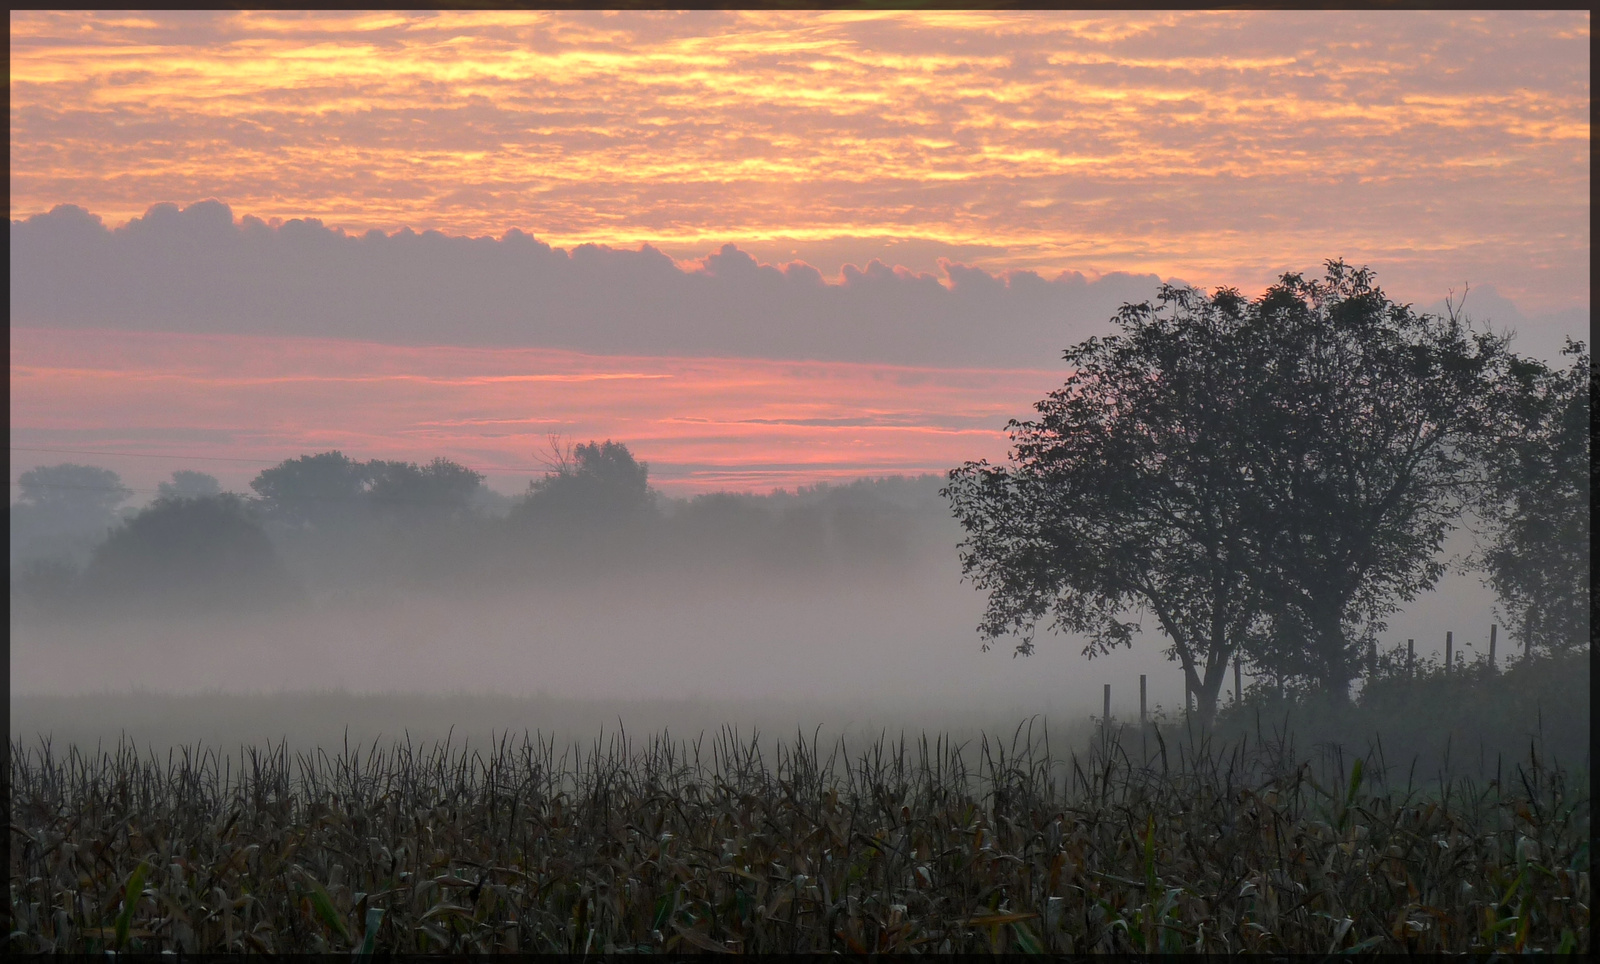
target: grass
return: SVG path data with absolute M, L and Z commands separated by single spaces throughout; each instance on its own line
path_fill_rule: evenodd
M 11 743 L 7 768 L 11 827 L 8 950 L 31 952 L 161 951 L 216 952 L 1081 952 L 1588 951 L 1590 941 L 1589 790 L 1534 751 L 1497 780 L 1446 779 L 1414 785 L 1379 755 L 1302 757 L 1286 742 L 1246 734 L 1227 744 L 1166 729 L 1115 731 L 1077 752 L 1052 753 L 1047 735 L 1019 728 L 1011 740 L 955 744 L 938 737 L 845 746 L 799 735 L 776 743 L 725 731 L 690 741 L 661 734 L 637 743 L 621 732 L 583 747 L 526 735 L 482 747 L 396 743 L 294 753 L 286 743 L 230 755 L 197 746 L 159 758 L 126 742 L 105 753 Z

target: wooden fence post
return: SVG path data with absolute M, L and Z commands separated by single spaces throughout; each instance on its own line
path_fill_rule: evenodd
M 1235 704 L 1242 702 L 1242 669 L 1239 656 L 1236 652 L 1234 660 Z
M 1414 652 L 1414 639 L 1407 638 L 1407 671 L 1408 677 L 1414 677 L 1415 673 L 1414 668 L 1415 661 Z
M 1104 684 L 1103 707 L 1103 717 L 1104 725 L 1109 725 L 1110 715 L 1110 703 L 1111 683 Z
M 1146 700 L 1147 690 L 1147 674 L 1140 674 L 1139 681 L 1140 703 L 1140 721 L 1141 727 L 1145 726 L 1147 722 L 1147 704 Z
M 1453 631 L 1447 631 L 1445 670 L 1446 676 L 1450 675 L 1452 670 L 1453 654 Z
M 1489 644 L 1489 667 L 1491 672 L 1495 672 L 1496 666 L 1497 624 L 1492 623 Z

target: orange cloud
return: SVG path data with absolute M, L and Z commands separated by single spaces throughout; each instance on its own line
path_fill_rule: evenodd
M 40 11 L 11 14 L 11 217 L 76 202 L 120 223 L 156 201 L 218 197 L 261 217 L 315 216 L 353 231 L 407 227 L 496 236 L 517 225 L 556 245 L 651 243 L 682 259 L 728 242 L 800 252 L 900 239 L 966 250 L 987 267 L 1147 272 L 1255 288 L 1281 269 L 1336 255 L 1381 266 L 1403 296 L 1429 299 L 1464 280 L 1496 286 L 1536 311 L 1588 303 L 1589 15 L 1584 12 L 1278 12 L 1081 14 L 1020 12 L 556 12 L 100 14 Z

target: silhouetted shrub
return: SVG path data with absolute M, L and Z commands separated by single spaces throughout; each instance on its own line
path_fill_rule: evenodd
M 1497 670 L 1482 657 L 1472 662 L 1459 655 L 1448 673 L 1438 657 L 1420 658 L 1408 668 L 1402 651 L 1380 657 L 1377 675 L 1368 676 L 1354 700 L 1342 704 L 1313 691 L 1279 697 L 1271 684 L 1262 683 L 1247 689 L 1245 702 L 1226 705 L 1217 716 L 1216 737 L 1224 741 L 1246 733 L 1294 732 L 1303 746 L 1340 744 L 1359 754 L 1380 743 L 1390 763 L 1416 760 L 1423 774 L 1448 765 L 1454 772 L 1495 772 L 1497 758 L 1523 758 L 1534 741 L 1566 765 L 1588 770 L 1590 721 L 1590 656 L 1586 647 L 1549 656 L 1509 659 Z

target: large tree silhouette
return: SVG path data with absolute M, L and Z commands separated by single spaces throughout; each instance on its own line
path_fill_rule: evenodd
M 1073 375 L 1037 406 L 1038 418 L 1012 424 L 1012 464 L 969 463 L 952 472 L 946 493 L 968 536 L 962 544 L 963 571 L 990 595 L 981 630 L 986 643 L 1015 632 L 1020 653 L 1031 652 L 1036 625 L 1086 635 L 1088 656 L 1132 642 L 1140 612 L 1153 615 L 1208 719 L 1229 657 L 1237 651 L 1268 673 L 1347 694 L 1360 640 L 1382 627 L 1384 617 L 1434 583 L 1444 570 L 1437 553 L 1477 479 L 1467 449 L 1495 420 L 1489 400 L 1507 361 L 1506 338 L 1468 331 L 1459 319 L 1419 315 L 1373 286 L 1371 272 L 1332 261 L 1319 281 L 1288 274 L 1253 302 L 1226 288 L 1210 296 L 1190 288 L 1163 287 L 1157 303 L 1127 306 L 1117 317 L 1120 334 L 1084 342 L 1064 353 Z
M 1169 655 L 1180 663 L 1203 718 L 1211 717 L 1229 658 L 1258 621 L 1260 606 L 1247 574 L 1253 562 L 1242 517 L 1246 483 L 1238 440 L 1248 392 L 1250 307 L 1234 291 L 1220 291 L 1213 299 L 1188 288 L 1164 287 L 1157 303 L 1126 306 L 1116 319 L 1122 333 L 1086 341 L 1064 353 L 1073 373 L 1062 387 L 1037 404 L 1037 418 L 1009 423 L 1014 444 L 1011 465 L 967 464 L 952 472 L 946 493 L 967 535 L 962 545 L 963 570 L 990 598 L 980 630 L 986 645 L 1006 634 L 1020 634 L 1017 653 L 1031 653 L 1036 625 L 1086 635 L 1089 657 L 1133 642 L 1139 610 L 1151 615 L 1170 642 Z

